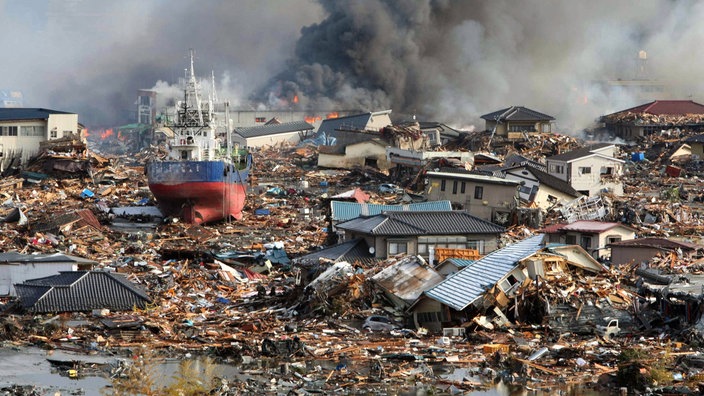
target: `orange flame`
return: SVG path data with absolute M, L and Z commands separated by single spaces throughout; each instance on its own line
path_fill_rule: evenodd
M 294 95 L 293 99 L 293 103 L 296 103 L 296 105 L 299 101 L 298 95 Z
M 107 129 L 100 135 L 103 140 L 113 135 L 113 130 L 111 129 Z
M 89 137 L 90 136 L 91 136 L 87 128 L 85 128 L 81 130 L 81 135 L 85 138 Z
M 313 124 L 318 121 L 322 120 L 322 117 L 320 116 L 308 116 L 304 117 L 304 119 L 305 121 L 311 124 Z
M 326 119 L 337 118 L 339 117 L 338 113 L 336 112 L 331 112 L 326 115 Z

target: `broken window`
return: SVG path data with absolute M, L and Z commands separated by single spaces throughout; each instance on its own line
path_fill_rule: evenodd
M 591 174 L 591 167 L 579 167 L 578 170 L 579 174 Z

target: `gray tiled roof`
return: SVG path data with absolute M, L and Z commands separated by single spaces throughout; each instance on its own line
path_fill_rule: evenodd
M 273 135 L 284 133 L 313 130 L 314 126 L 307 122 L 303 121 L 297 121 L 293 122 L 276 124 L 270 124 L 244 128 L 237 128 L 234 132 L 245 138 Z
M 549 157 L 546 159 L 549 160 L 566 161 L 570 161 L 584 157 L 592 155 L 594 151 L 605 147 L 612 146 L 612 143 L 598 143 L 593 145 L 592 145 L 573 150 L 568 152 Z
M 490 113 L 481 116 L 482 119 L 494 121 L 498 119 L 501 121 L 545 121 L 554 120 L 554 117 L 532 110 L 522 106 L 514 106 Z
M 383 213 L 377 216 L 357 218 L 337 225 L 340 229 L 375 235 L 453 235 L 476 234 L 497 234 L 505 232 L 505 228 L 472 215 L 463 211 L 429 211 L 415 212 L 393 211 Z
M 151 300 L 143 290 L 128 280 L 123 275 L 101 271 L 64 271 L 57 275 L 48 277 L 29 280 L 22 284 L 14 285 L 23 308 L 33 313 L 62 312 L 82 312 L 105 308 L 115 311 L 131 310 L 135 307 L 143 308 Z
M 332 201 L 331 205 L 333 221 L 345 221 L 356 218 L 362 215 L 369 216 L 380 214 L 387 211 L 448 211 L 452 210 L 450 201 L 447 200 L 443 201 L 435 201 L 415 203 L 404 205 L 364 204 L 353 202 Z
M 53 110 L 42 108 L 0 108 L 0 121 L 21 120 L 48 119 L 50 114 L 76 114 L 67 112 Z
M 487 290 L 509 273 L 516 266 L 519 261 L 536 253 L 541 249 L 544 235 L 540 234 L 492 252 L 447 278 L 442 282 L 425 292 L 425 295 L 458 311 L 464 310 Z

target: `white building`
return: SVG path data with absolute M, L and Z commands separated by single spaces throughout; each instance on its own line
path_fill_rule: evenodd
M 617 196 L 623 195 L 623 187 L 621 178 L 625 161 L 615 158 L 617 145 L 608 143 L 601 143 L 546 158 L 547 173 L 569 183 L 577 191 L 588 196 L 594 196 L 607 191 Z
M 0 168 L 11 157 L 20 156 L 23 163 L 39 151 L 40 143 L 53 139 L 61 138 L 72 133 L 78 135 L 78 114 L 40 108 L 0 108 Z

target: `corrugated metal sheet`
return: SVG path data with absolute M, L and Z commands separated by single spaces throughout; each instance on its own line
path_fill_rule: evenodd
M 414 256 L 408 256 L 399 262 L 391 265 L 374 275 L 371 279 L 377 284 L 388 292 L 394 295 L 410 304 L 420 296 L 423 291 L 437 284 L 443 280 L 442 276 L 434 270 L 424 265 Z
M 483 294 L 487 288 L 492 286 L 512 270 L 521 259 L 528 257 L 540 250 L 544 235 L 540 234 L 490 253 L 469 266 L 452 275 L 439 284 L 425 292 L 427 296 L 458 311 L 463 310 Z
M 452 211 L 451 203 L 448 199 L 444 201 L 434 201 L 408 204 L 404 205 L 363 204 L 351 202 L 333 201 L 331 203 L 333 221 L 345 221 L 362 216 L 372 216 L 380 214 L 387 211 Z

